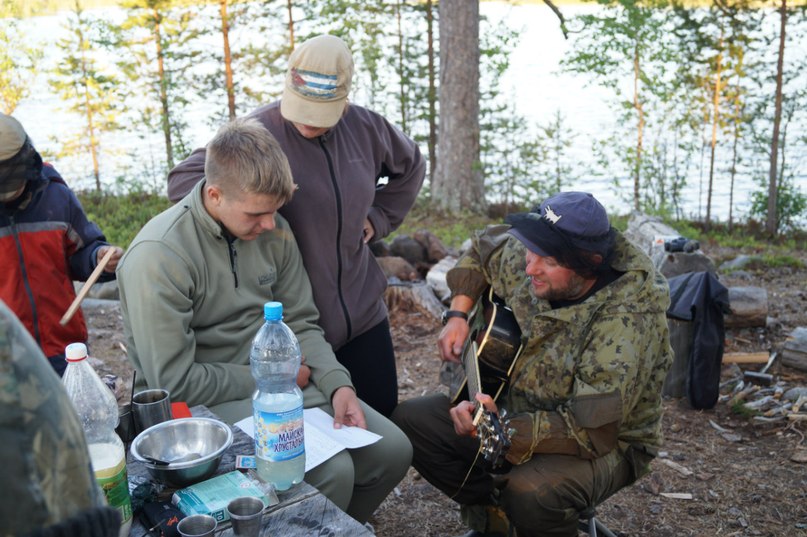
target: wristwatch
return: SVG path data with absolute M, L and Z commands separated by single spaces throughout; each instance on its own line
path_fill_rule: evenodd
M 442 325 L 446 325 L 449 319 L 457 317 L 457 318 L 461 318 L 467 321 L 468 319 L 468 314 L 464 312 L 457 310 L 445 310 L 442 312 L 441 319 Z

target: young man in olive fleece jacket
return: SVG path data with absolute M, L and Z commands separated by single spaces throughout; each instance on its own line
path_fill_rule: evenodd
M 346 369 L 337 362 L 317 323 L 318 314 L 312 298 L 310 285 L 295 241 L 286 221 L 276 211 L 291 198 L 295 188 L 286 159 L 272 135 L 253 119 L 238 119 L 222 127 L 208 146 L 205 168 L 205 178 L 181 202 L 152 219 L 138 234 L 123 259 L 118 273 L 129 357 L 146 387 L 167 389 L 175 401 L 206 405 L 229 424 L 252 414 L 251 396 L 256 387 L 249 366 L 250 342 L 262 324 L 262 304 L 273 299 L 284 304 L 284 319 L 298 337 L 306 365 L 310 370 L 310 382 L 303 389 L 305 408 L 318 406 L 334 416 L 334 424 L 364 427 L 384 437 L 379 442 L 358 450 L 346 450 L 306 474 L 305 479 L 357 520 L 363 523 L 404 475 L 411 459 L 411 446 L 400 430 L 357 398 Z
M 453 298 L 440 339 L 442 359 L 456 362 L 469 330 L 466 314 L 489 286 L 511 308 L 520 329 L 523 348 L 512 369 L 508 391 L 494 403 L 490 395 L 480 395 L 476 401 L 463 401 L 452 408 L 444 395 L 405 400 L 393 414 L 393 420 L 407 433 L 414 447 L 413 465 L 426 479 L 460 503 L 472 530 L 466 537 L 503 535 L 509 523 L 519 537 L 576 537 L 578 512 L 597 504 L 646 473 L 648 465 L 661 444 L 661 388 L 672 358 L 665 312 L 670 304 L 667 282 L 647 257 L 612 228 L 602 205 L 588 193 L 563 192 L 549 198 L 533 211 L 508 216 L 508 226 L 492 226 L 475 237 L 473 244 L 446 276 Z M 512 432 L 506 467 L 501 474 L 490 474 L 477 457 L 479 442 L 472 420 L 477 403 L 492 411 L 507 410 L 505 429 Z M 505 513 L 506 522 L 496 526 L 497 514 Z

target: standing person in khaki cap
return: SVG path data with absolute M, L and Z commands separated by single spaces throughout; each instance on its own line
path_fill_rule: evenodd
M 114 248 L 115 252 L 101 277 L 101 281 L 115 279 L 114 269 L 123 253 L 121 248 L 107 244 L 99 227 L 88 220 L 77 198 L 52 166 L 43 162 L 21 124 L 11 116 L 0 114 L 0 262 L 3 268 L 0 284 L 0 297 L 20 319 L 42 349 L 56 371 L 61 375 L 66 367 L 63 348 L 71 342 L 87 342 L 87 330 L 82 314 L 78 312 L 63 327 L 59 321 L 75 297 L 73 280 L 85 281 L 109 248 Z
M 261 107 L 250 114 L 274 135 L 289 160 L 294 181 L 299 187 L 292 201 L 278 211 L 288 221 L 295 235 L 313 288 L 315 302 L 320 314 L 319 322 L 338 359 L 349 371 L 358 396 L 382 414 L 389 416 L 397 403 L 397 375 L 386 307 L 383 301 L 386 279 L 368 247 L 369 241 L 384 238 L 399 225 L 415 201 L 425 174 L 425 163 L 416 144 L 379 114 L 347 101 L 353 74 L 352 55 L 342 39 L 322 34 L 303 43 L 290 56 L 282 100 Z M 204 175 L 205 148 L 199 148 L 170 172 L 168 178 L 168 196 L 176 202 L 189 192 Z M 380 178 L 389 178 L 385 185 L 379 186 Z

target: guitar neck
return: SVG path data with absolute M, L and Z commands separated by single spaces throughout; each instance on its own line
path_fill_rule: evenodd
M 469 400 L 476 405 L 476 411 L 474 416 L 473 423 L 476 427 L 481 417 L 484 409 L 476 400 L 476 394 L 482 393 L 481 382 L 477 359 L 477 343 L 471 339 L 467 341 L 464 349 L 462 359 L 466 373 L 466 383 Z

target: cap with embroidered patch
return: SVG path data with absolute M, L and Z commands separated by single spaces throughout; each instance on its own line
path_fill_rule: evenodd
M 354 67 L 352 55 L 346 44 L 340 38 L 329 35 L 320 35 L 303 43 L 291 54 L 280 106 L 281 114 L 286 120 L 313 127 L 326 128 L 333 127 L 340 119 L 344 111 L 351 86 Z
M 528 249 L 541 256 L 550 257 L 554 256 L 560 244 L 568 243 L 577 248 L 588 251 L 604 254 L 611 244 L 610 235 L 611 226 L 605 209 L 590 193 L 578 192 L 562 192 L 547 199 L 530 212 L 510 215 L 504 221 L 512 226 L 508 232 L 522 242 Z

